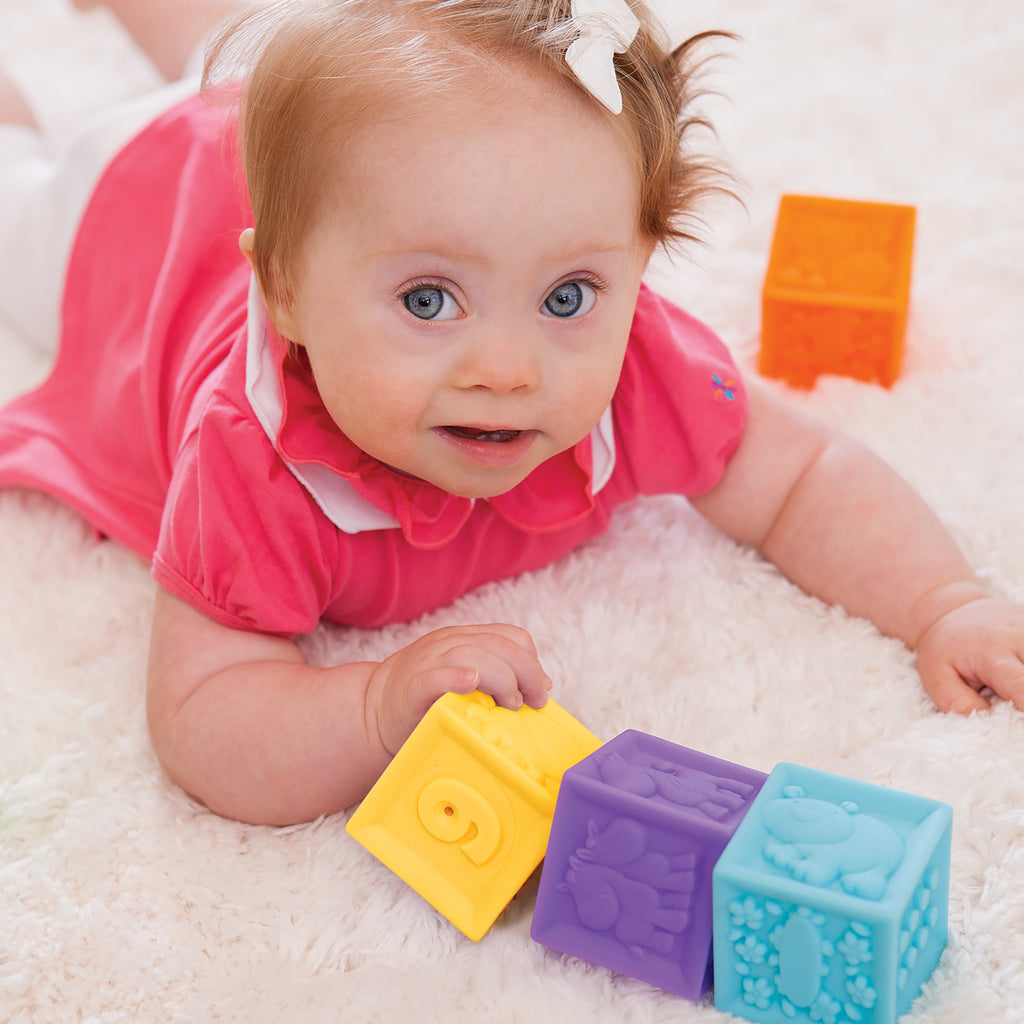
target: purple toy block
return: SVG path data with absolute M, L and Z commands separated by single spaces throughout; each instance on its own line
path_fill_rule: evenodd
M 712 871 L 718 859 L 768 776 L 764 774 L 631 729 L 620 735 L 564 773 L 557 802 L 530 933 L 536 942 L 695 1000 L 709 987 L 712 938 Z

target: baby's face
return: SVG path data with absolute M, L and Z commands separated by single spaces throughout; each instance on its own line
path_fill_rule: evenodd
M 279 332 L 306 348 L 323 402 L 341 430 L 363 450 L 395 469 L 466 497 L 487 497 L 508 491 L 544 461 L 585 438 L 608 405 L 618 382 L 638 289 L 651 248 L 638 236 L 638 184 L 631 158 L 607 122 L 559 86 L 520 75 L 521 81 L 495 101 L 462 92 L 410 108 L 400 118 L 368 127 L 347 144 L 329 185 L 329 197 L 305 244 L 303 268 L 295 275 L 291 306 L 275 316 Z

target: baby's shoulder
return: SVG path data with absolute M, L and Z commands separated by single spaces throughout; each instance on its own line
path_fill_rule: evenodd
M 674 303 L 643 286 L 640 293 L 622 372 L 613 402 L 617 446 L 641 492 L 696 494 L 708 489 L 720 475 L 743 430 L 746 417 L 746 401 L 741 375 L 727 346 L 710 328 Z

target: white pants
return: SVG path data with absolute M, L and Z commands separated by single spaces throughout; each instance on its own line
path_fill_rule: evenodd
M 147 123 L 198 88 L 197 78 L 167 86 L 117 21 L 101 7 L 85 16 L 69 11 L 45 24 L 46 45 L 41 52 L 5 56 L 5 70 L 19 87 L 40 125 L 40 131 L 12 125 L 0 125 L 0 316 L 26 340 L 45 351 L 54 351 L 59 332 L 60 306 L 67 263 L 79 222 L 97 181 L 115 154 Z M 76 90 L 75 81 L 88 84 Z

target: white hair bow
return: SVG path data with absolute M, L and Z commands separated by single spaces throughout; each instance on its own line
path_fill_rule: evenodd
M 613 113 L 618 114 L 622 109 L 622 98 L 614 67 L 614 54 L 626 52 L 638 32 L 640 23 L 625 0 L 572 0 L 571 11 L 573 20 L 579 30 L 579 36 L 567 49 L 566 60 L 576 76 L 589 92 Z

